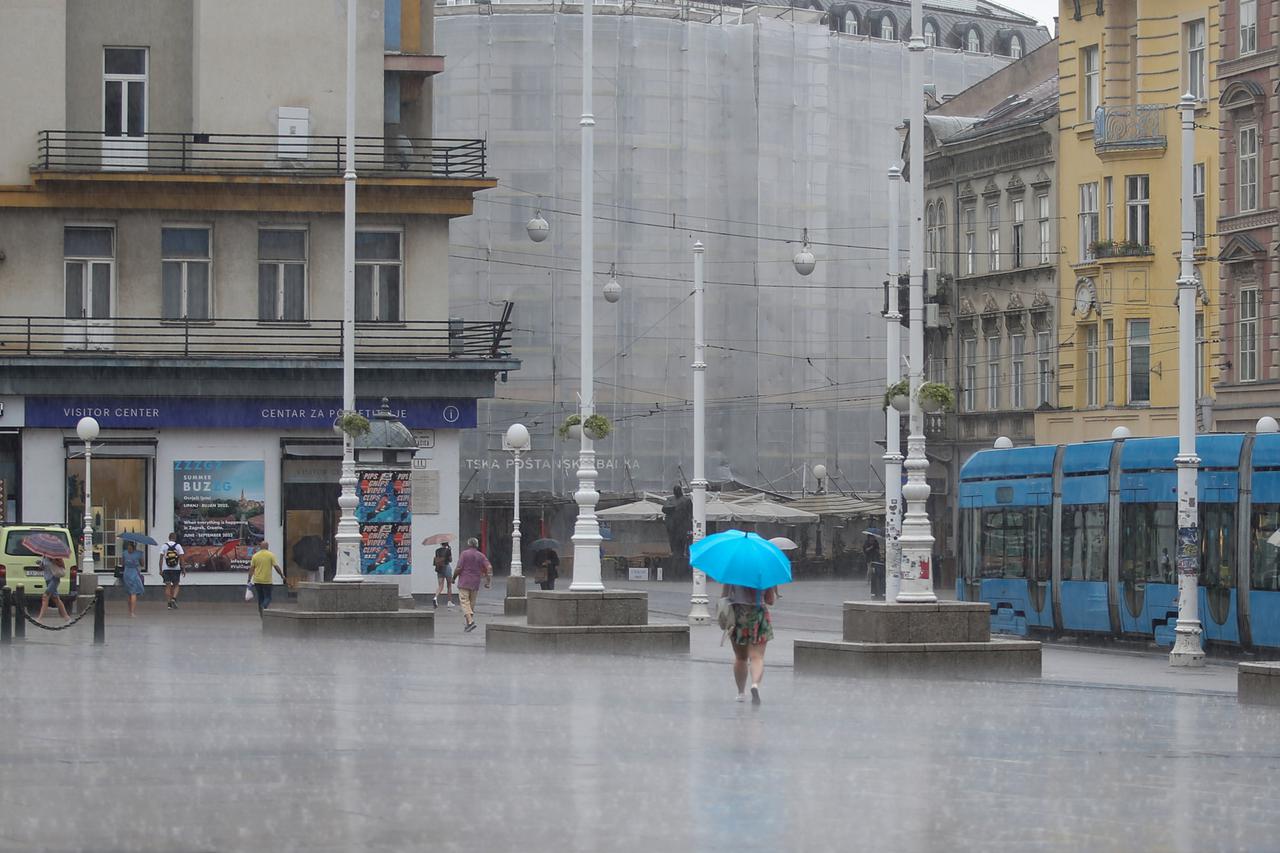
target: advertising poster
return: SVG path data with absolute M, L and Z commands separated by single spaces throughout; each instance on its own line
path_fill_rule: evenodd
M 173 479 L 174 509 L 174 530 L 184 550 L 182 566 L 189 571 L 236 572 L 248 573 L 250 550 L 263 539 L 265 496 L 265 465 L 263 461 L 186 460 L 174 462 Z
M 411 574 L 411 523 L 389 523 L 387 524 L 361 524 L 362 545 L 361 550 L 361 572 L 365 574 L 394 575 Z
M 362 524 L 408 523 L 411 519 L 410 484 L 410 472 L 366 471 L 360 473 L 357 488 L 358 503 L 356 510 L 357 520 Z

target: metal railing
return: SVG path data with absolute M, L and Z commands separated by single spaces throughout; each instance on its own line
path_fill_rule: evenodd
M 340 136 L 297 136 L 262 134 L 176 133 L 149 133 L 141 137 L 110 137 L 98 131 L 42 130 L 38 137 L 38 159 L 34 169 L 50 171 L 137 172 L 176 174 L 294 174 L 341 177 L 345 168 L 345 138 Z M 357 137 L 355 144 L 356 173 L 461 178 L 486 178 L 486 146 L 483 140 L 454 139 Z
M 312 320 L 302 323 L 260 321 L 255 318 L 220 318 L 208 320 L 117 317 L 106 319 L 72 319 L 43 316 L 7 316 L 0 319 L 0 359 L 15 357 L 72 358 L 78 359 L 111 358 L 292 359 L 309 360 L 342 359 L 343 335 L 342 320 Z M 360 360 L 430 360 L 507 358 L 510 344 L 510 302 L 500 321 L 449 320 L 357 323 L 355 353 Z
M 1162 104 L 1100 106 L 1096 108 L 1094 118 L 1094 137 L 1095 149 L 1099 151 L 1151 147 L 1167 148 L 1167 139 L 1163 131 L 1163 115 L 1166 109 Z

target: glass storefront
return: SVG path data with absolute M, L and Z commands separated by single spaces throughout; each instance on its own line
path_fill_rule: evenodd
M 119 567 L 123 549 L 119 536 L 127 532 L 145 533 L 149 492 L 148 459 L 129 457 L 95 457 L 92 463 L 92 508 L 94 535 L 94 556 L 96 568 L 102 571 L 112 571 Z M 82 541 L 84 513 L 84 461 L 82 457 L 66 459 L 66 477 L 67 525 L 76 541 Z
M 19 435 L 11 433 L 0 433 L 0 524 L 15 523 L 21 518 L 19 500 L 21 493 L 20 471 L 21 467 L 21 443 Z
M 337 503 L 340 489 L 337 483 L 340 465 L 338 459 L 319 457 L 292 458 L 287 454 L 282 465 L 284 536 L 283 550 L 279 555 L 284 565 L 288 585 L 292 589 L 301 581 L 331 580 L 336 571 L 336 554 L 333 541 L 339 516 Z

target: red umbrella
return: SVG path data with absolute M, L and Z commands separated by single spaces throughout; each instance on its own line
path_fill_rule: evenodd
M 241 543 L 237 540 L 233 540 L 224 544 L 217 552 L 218 556 L 227 556 L 233 554 Z
M 60 536 L 45 532 L 38 532 L 24 537 L 22 544 L 27 550 L 36 555 L 52 558 L 62 558 L 69 557 L 71 553 L 68 543 Z

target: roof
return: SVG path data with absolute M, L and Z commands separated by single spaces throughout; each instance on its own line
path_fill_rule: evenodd
M 937 28 L 940 48 L 964 49 L 968 30 L 975 29 L 979 34 L 982 52 L 1009 56 L 1011 36 L 1018 35 L 1023 43 L 1024 54 L 1032 51 L 1048 42 L 1052 36 L 1033 18 L 988 0 L 924 0 L 922 17 Z M 867 19 L 878 20 L 887 15 L 894 19 L 898 38 L 905 41 L 910 22 L 910 0 L 791 0 L 792 4 L 821 9 L 838 18 L 852 10 L 861 23 Z M 864 24 L 859 31 L 867 32 Z
M 928 123 L 938 142 L 943 145 L 954 144 L 990 135 L 1009 128 L 1039 123 L 1057 114 L 1059 102 L 1058 79 L 1057 74 L 1038 83 L 1026 92 L 1009 96 L 985 115 L 975 121 L 967 118 L 940 116 L 929 117 Z M 937 133 L 936 122 L 943 122 L 949 118 L 961 122 L 972 122 L 966 129 L 943 136 Z

